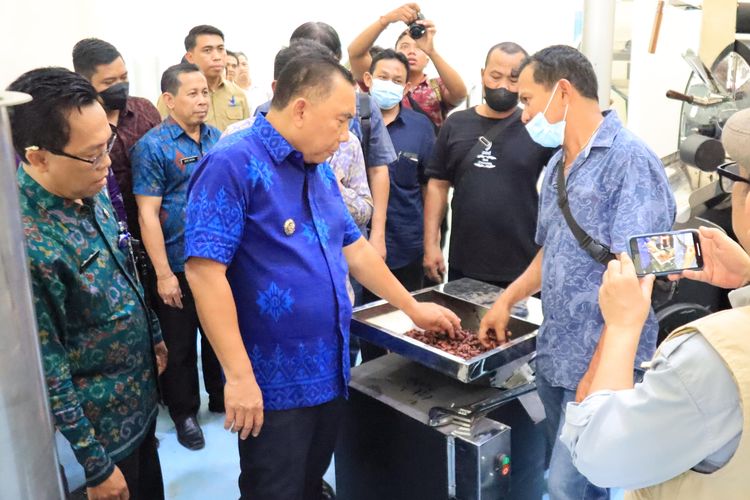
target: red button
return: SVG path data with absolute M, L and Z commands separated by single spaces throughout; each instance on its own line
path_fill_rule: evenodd
M 503 466 L 501 472 L 503 476 L 505 476 L 509 474 L 510 470 L 510 465 L 508 464 Z

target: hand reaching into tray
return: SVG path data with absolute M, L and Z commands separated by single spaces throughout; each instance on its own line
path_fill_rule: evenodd
M 481 321 L 478 336 L 479 342 L 486 348 L 492 348 L 493 345 L 499 345 L 507 342 L 510 332 L 507 331 L 507 326 L 509 322 L 511 313 L 511 308 L 506 305 L 501 301 L 497 301 L 484 316 Z
M 429 330 L 447 334 L 451 338 L 455 338 L 456 331 L 460 329 L 461 323 L 457 315 L 448 309 L 434 303 L 415 301 L 413 306 L 404 311 L 410 318 L 416 326 L 425 330 Z

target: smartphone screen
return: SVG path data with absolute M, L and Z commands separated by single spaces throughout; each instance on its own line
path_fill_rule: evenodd
M 699 270 L 703 268 L 703 263 L 698 232 L 694 230 L 679 231 L 641 235 L 630 237 L 630 253 L 636 269 L 636 273 L 641 276 L 648 274 L 663 275 L 679 273 L 685 270 Z

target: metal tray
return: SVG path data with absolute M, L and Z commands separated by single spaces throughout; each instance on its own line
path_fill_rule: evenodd
M 423 343 L 404 334 L 414 328 L 413 322 L 403 313 L 384 301 L 380 301 L 355 309 L 351 325 L 351 333 L 383 348 L 464 382 L 473 382 L 519 359 L 531 354 L 535 351 L 538 325 L 512 315 L 508 327 L 514 333 L 514 340 L 497 348 L 467 360 Z M 463 328 L 476 331 L 488 308 L 441 292 L 433 289 L 414 293 L 415 299 L 421 302 L 433 302 L 452 310 L 461 320 Z

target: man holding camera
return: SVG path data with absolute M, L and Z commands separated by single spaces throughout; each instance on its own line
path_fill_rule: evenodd
M 369 52 L 380 34 L 390 25 L 394 23 L 403 22 L 408 25 L 408 29 L 402 33 L 396 41 L 395 48 L 406 56 L 410 67 L 408 81 L 412 89 L 404 96 L 402 103 L 405 107 L 424 113 L 438 128 L 442 125 L 448 113 L 465 99 L 467 92 L 466 86 L 457 71 L 450 66 L 434 47 L 435 26 L 432 21 L 424 19 L 417 3 L 408 3 L 382 16 L 369 26 L 349 45 L 348 51 L 353 74 L 362 86 L 363 75 L 370 69 L 372 58 Z M 438 78 L 429 79 L 423 71 L 431 60 L 438 73 Z

